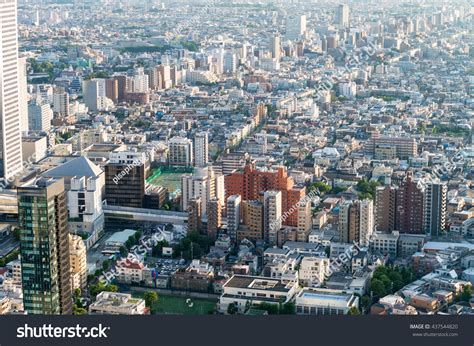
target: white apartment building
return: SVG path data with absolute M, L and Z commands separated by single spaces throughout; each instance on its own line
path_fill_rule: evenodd
M 240 224 L 241 219 L 241 206 L 242 200 L 240 195 L 232 195 L 227 198 L 227 232 L 231 239 L 235 241 L 237 237 L 237 230 Z
M 325 279 L 326 275 L 329 270 L 329 259 L 322 257 L 304 257 L 300 263 L 299 276 L 300 283 L 304 285 L 309 287 L 321 284 Z
M 195 135 L 194 142 L 194 152 L 195 166 L 198 167 L 203 167 L 207 165 L 208 163 L 209 148 L 208 137 L 208 133 L 206 132 L 200 132 Z
M 264 231 L 265 239 L 269 245 L 273 245 L 277 244 L 277 234 L 281 227 L 282 223 L 282 191 L 266 191 L 264 194 Z
M 169 154 L 169 164 L 172 166 L 184 166 L 188 167 L 193 165 L 194 160 L 193 153 L 193 144 L 191 140 L 183 137 L 176 136 L 176 137 L 171 138 L 168 144 Z

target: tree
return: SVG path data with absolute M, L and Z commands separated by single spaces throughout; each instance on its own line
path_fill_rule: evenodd
M 386 291 L 385 286 L 383 282 L 377 279 L 372 279 L 370 290 L 372 291 L 374 295 L 380 298 L 380 297 L 384 297 L 386 295 Z
M 296 307 L 294 302 L 290 302 L 283 304 L 280 309 L 280 314 L 286 315 L 290 315 L 295 314 L 296 310 Z
M 76 288 L 74 291 L 74 296 L 77 300 L 81 295 L 81 290 L 80 288 Z
M 106 260 L 103 261 L 102 266 L 103 271 L 108 271 L 111 265 L 110 261 L 106 259 Z
M 233 315 L 237 313 L 237 308 L 235 304 L 236 303 L 230 303 L 228 306 L 227 313 Z
M 89 312 L 85 309 L 81 307 L 77 307 L 76 305 L 73 305 L 73 315 L 87 315 L 88 313 Z
M 353 306 L 349 309 L 348 314 L 349 315 L 359 315 L 361 314 L 359 310 L 356 306 Z
M 153 309 L 152 308 L 154 304 L 158 299 L 158 296 L 156 292 L 152 291 L 148 292 L 147 291 L 144 295 L 145 305 L 151 309 Z
M 468 286 L 466 285 L 463 290 L 460 297 L 461 301 L 464 301 L 469 302 L 473 293 L 472 286 Z

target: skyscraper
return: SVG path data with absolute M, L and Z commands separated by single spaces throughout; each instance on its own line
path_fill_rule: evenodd
M 378 187 L 376 191 L 376 195 L 375 199 L 376 207 L 375 206 L 376 212 L 376 228 L 378 232 L 389 233 L 395 230 L 396 208 L 396 189 L 390 186 L 385 186 L 383 187 Z
M 17 0 L 1 0 L 0 5 L 0 112 L 0 178 L 10 178 L 22 170 L 22 156 L 20 106 L 19 63 L 18 56 L 17 11 Z
M 281 56 L 281 38 L 279 34 L 273 34 L 270 39 L 270 50 L 273 58 L 279 61 Z
M 32 182 L 18 188 L 18 200 L 22 277 L 24 309 L 30 314 L 72 314 L 72 299 L 68 231 L 68 213 L 66 201 L 66 195 L 63 179 L 41 177 Z
M 349 27 L 349 6 L 345 4 L 342 4 L 338 6 L 336 13 L 336 24 L 341 27 L 345 28 Z
M 194 154 L 195 166 L 198 167 L 203 167 L 207 165 L 208 163 L 208 151 L 209 153 L 208 144 L 208 133 L 206 132 L 200 132 L 195 135 L 194 146 Z
M 286 31 L 286 35 L 287 39 L 292 40 L 297 40 L 301 38 L 306 32 L 306 15 L 296 15 L 298 16 L 293 16 L 288 18 L 287 20 Z

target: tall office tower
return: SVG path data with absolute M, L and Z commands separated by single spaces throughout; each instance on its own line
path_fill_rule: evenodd
M 359 244 L 362 246 L 368 246 L 372 235 L 374 232 L 375 223 L 374 220 L 374 205 L 372 199 L 365 199 L 360 202 L 359 206 L 360 210 L 360 218 L 359 225 L 360 229 L 359 234 L 360 235 L 359 240 Z
M 349 17 L 349 6 L 345 4 L 340 4 L 342 5 L 339 5 L 336 11 L 336 17 L 335 24 L 343 28 L 348 28 L 350 24 Z
M 307 242 L 309 238 L 309 233 L 311 232 L 312 226 L 311 204 L 310 200 L 305 202 L 300 202 L 298 206 L 298 211 L 297 216 L 298 214 L 297 233 L 297 241 Z
M 112 102 L 117 103 L 118 101 L 119 96 L 118 87 L 118 80 L 116 79 L 110 78 L 105 80 L 105 93 L 106 97 L 110 99 Z
M 105 167 L 105 197 L 109 205 L 141 208 L 144 202 L 146 181 L 145 180 L 148 163 L 146 153 L 125 151 L 111 154 L 109 163 Z
M 447 185 L 438 181 L 428 183 L 426 187 L 424 199 L 425 210 L 424 211 L 424 229 L 426 233 L 432 236 L 436 236 L 441 235 L 445 232 L 446 228 L 447 199 Z
M 208 133 L 206 132 L 200 132 L 195 135 L 194 142 L 194 154 L 195 166 L 198 167 L 203 167 L 207 165 L 208 163 L 209 148 L 208 139 Z
M 202 227 L 202 199 L 199 197 L 190 200 L 189 203 L 187 210 L 188 216 L 188 229 L 189 231 L 193 231 L 200 232 Z
M 20 105 L 20 109 L 21 129 L 22 133 L 27 133 L 29 129 L 28 128 L 28 102 L 27 79 L 27 62 L 26 57 L 23 56 L 19 58 L 19 83 Z
M 170 139 L 168 144 L 169 154 L 169 166 L 184 166 L 188 167 L 192 166 L 193 160 L 193 144 L 191 140 L 186 138 L 177 136 Z
M 281 227 L 282 223 L 282 191 L 266 191 L 264 194 L 264 238 L 267 243 L 272 246 L 277 244 L 277 234 Z
M 53 111 L 61 117 L 69 117 L 70 112 L 69 111 L 69 95 L 64 88 L 57 88 L 54 90 L 53 97 Z
M 281 38 L 279 34 L 273 34 L 270 39 L 270 50 L 273 58 L 279 61 L 281 57 Z
M 237 70 L 237 57 L 233 50 L 229 50 L 224 53 L 223 58 L 223 73 L 228 74 L 235 74 Z
M 78 288 L 85 289 L 87 284 L 87 268 L 86 247 L 81 237 L 77 235 L 69 234 L 70 265 L 71 277 L 71 290 L 73 291 Z
M 19 72 L 18 51 L 17 8 L 17 4 L 16 0 L 2 0 L 0 3 L 0 113 L 0 179 L 8 179 L 18 173 L 22 170 L 21 117 Z
M 241 205 L 242 201 L 241 196 L 237 195 L 232 195 L 227 198 L 227 232 L 230 238 L 234 241 L 237 239 L 237 231 L 239 227 L 241 218 Z
M 340 242 L 346 243 L 359 242 L 360 238 L 360 212 L 359 201 L 352 202 L 348 201 L 340 206 L 339 210 L 338 223 L 339 238 Z
M 51 123 L 53 116 L 53 111 L 48 103 L 44 103 L 39 99 L 33 100 L 29 103 L 28 108 L 28 126 L 30 131 L 45 131 L 43 132 L 49 131 L 51 127 Z
M 113 106 L 113 102 L 106 96 L 106 79 L 91 79 L 93 80 L 83 81 L 83 92 L 84 102 L 89 109 L 89 110 L 94 112 L 98 111 L 102 111 L 107 109 L 112 106 Z
M 286 30 L 286 38 L 290 40 L 297 40 L 304 36 L 306 32 L 306 15 L 296 15 L 298 16 L 294 16 L 288 17 L 287 21 Z
M 42 177 L 17 189 L 18 198 L 19 221 L 23 295 L 24 307 L 28 314 L 72 314 L 72 293 L 71 286 L 68 232 L 68 213 L 63 179 L 46 178 Z
M 377 187 L 376 191 L 375 202 L 375 218 L 376 228 L 377 232 L 387 233 L 391 233 L 395 229 L 396 209 L 396 189 L 390 186 L 384 186 L 382 187 Z
M 422 189 L 418 187 L 416 182 L 413 181 L 413 176 L 410 170 L 406 175 L 406 179 L 397 190 L 396 197 L 396 216 L 395 229 L 402 233 L 411 233 L 420 234 L 424 233 L 423 221 L 424 209 L 424 193 Z
M 222 224 L 222 208 L 220 200 L 217 198 L 213 198 L 208 201 L 207 206 L 207 235 L 211 238 L 215 240 L 217 237 L 217 233 L 220 228 Z

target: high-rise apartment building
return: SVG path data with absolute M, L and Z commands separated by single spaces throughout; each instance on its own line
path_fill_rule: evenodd
M 446 231 L 447 197 L 447 185 L 438 181 L 435 181 L 427 183 L 424 198 L 424 229 L 427 234 L 434 236 L 442 235 Z
M 396 188 L 389 186 L 385 186 L 381 187 L 377 187 L 376 191 L 375 202 L 376 228 L 377 232 L 387 233 L 391 233 L 395 229 L 396 209 Z
M 169 166 L 184 166 L 188 167 L 192 166 L 193 160 L 194 162 L 193 155 L 193 144 L 191 140 L 186 138 L 177 136 L 170 139 L 168 144 L 169 154 Z
M 255 200 L 252 201 L 246 201 L 242 202 L 243 214 L 243 224 L 246 225 L 240 227 L 237 233 L 237 240 L 239 241 L 245 238 L 253 241 L 264 240 L 264 205 L 262 202 Z
M 404 180 L 397 190 L 396 195 L 396 216 L 395 229 L 401 233 L 414 233 L 419 234 L 424 233 L 423 221 L 424 211 L 424 192 L 413 179 L 412 172 L 408 171 L 406 175 L 405 182 Z
M 19 222 L 22 271 L 23 298 L 25 310 L 30 314 L 72 314 L 72 297 L 70 267 L 68 220 L 68 213 L 63 179 L 45 178 L 41 177 L 17 189 L 18 195 Z
M 237 195 L 232 195 L 227 198 L 227 232 L 231 239 L 235 241 L 237 238 L 237 231 L 239 227 L 241 219 L 241 207 L 242 201 L 241 196 Z
M 222 224 L 222 208 L 220 200 L 217 198 L 213 198 L 208 201 L 207 206 L 207 235 L 211 238 L 215 240 L 217 238 L 217 234 Z
M 0 3 L 0 113 L 0 127 L 2 130 L 0 134 L 0 178 L 10 178 L 22 170 L 21 120 L 19 71 L 18 48 L 17 11 L 17 0 L 2 0 Z
M 53 97 L 53 111 L 61 117 L 69 117 L 70 114 L 69 109 L 69 95 L 65 90 L 64 88 L 57 88 L 54 90 Z
M 195 198 L 192 198 L 189 202 L 189 204 L 187 208 L 188 218 L 188 230 L 191 231 L 195 231 L 200 232 L 202 227 L 202 199 L 199 197 Z
M 240 195 L 243 200 L 257 200 L 262 192 L 273 190 L 282 191 L 282 210 L 283 214 L 287 213 L 283 221 L 284 225 L 297 227 L 298 223 L 298 211 L 297 204 L 305 195 L 305 187 L 295 187 L 293 178 L 288 175 L 285 167 L 279 167 L 277 171 L 261 171 L 256 169 L 255 163 L 247 163 L 243 170 L 235 172 L 229 175 L 225 176 L 225 186 L 226 196 L 235 195 Z
M 85 289 L 87 284 L 87 268 L 86 247 L 81 237 L 77 235 L 69 234 L 69 242 L 70 260 L 71 282 L 71 288 L 73 292 L 76 288 Z
M 31 101 L 28 106 L 28 120 L 29 124 L 28 126 L 30 131 L 38 131 L 45 132 L 49 131 L 51 127 L 51 123 L 53 116 L 53 111 L 48 103 L 45 103 L 39 99 Z
M 266 191 L 263 198 L 264 204 L 264 237 L 266 242 L 270 245 L 277 245 L 277 234 L 281 227 L 282 219 L 282 191 Z
M 194 142 L 194 156 L 195 166 L 198 167 L 203 167 L 207 165 L 208 164 L 209 146 L 208 137 L 208 133 L 206 132 L 200 132 L 195 135 Z

